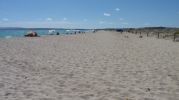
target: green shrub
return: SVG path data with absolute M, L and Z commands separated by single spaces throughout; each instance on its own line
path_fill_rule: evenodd
M 173 34 L 179 34 L 179 31 L 177 31 Z

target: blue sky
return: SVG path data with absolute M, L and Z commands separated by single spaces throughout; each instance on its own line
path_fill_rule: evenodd
M 137 27 L 158 26 L 179 27 L 179 0 L 0 0 L 0 27 L 40 27 L 63 28 L 104 28 L 109 27 L 114 28 L 119 27 Z

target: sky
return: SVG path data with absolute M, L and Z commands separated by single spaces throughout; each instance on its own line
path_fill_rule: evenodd
M 52 28 L 116 28 L 137 27 L 153 27 L 157 26 L 174 27 L 179 27 L 179 0 L 0 0 L 0 27 L 16 27 L 39 28 L 47 28 L 45 27 Z

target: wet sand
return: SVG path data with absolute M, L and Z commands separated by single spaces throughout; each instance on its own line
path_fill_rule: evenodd
M 139 36 L 134 34 L 126 33 L 121 34 L 116 32 L 98 31 L 100 32 L 62 36 L 51 36 L 32 38 L 22 38 L 0 39 L 0 100 L 179 100 L 179 43 L 169 40 L 159 39 L 152 37 L 147 37 L 139 38 Z

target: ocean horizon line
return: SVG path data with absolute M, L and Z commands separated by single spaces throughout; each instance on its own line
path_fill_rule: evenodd
M 73 29 L 77 30 L 75 29 L 82 30 L 87 30 L 90 29 L 88 30 L 93 29 L 125 29 L 132 28 L 136 29 L 141 28 L 176 28 L 174 29 L 178 28 L 179 28 L 179 27 L 174 27 L 160 26 L 150 26 L 148 27 L 111 27 L 97 28 L 58 28 L 44 27 L 0 27 L 0 29 L 66 29 L 64 30 L 69 29 Z

